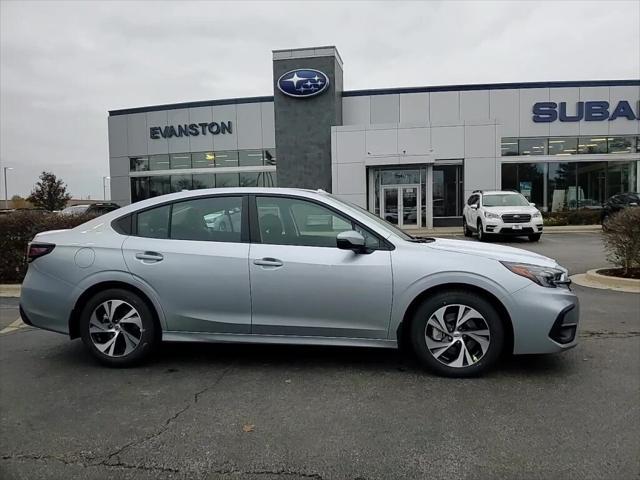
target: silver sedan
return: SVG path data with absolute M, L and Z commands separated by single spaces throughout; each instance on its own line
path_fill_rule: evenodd
M 568 287 L 567 271 L 551 259 L 515 248 L 453 240 L 412 237 L 365 210 L 326 193 L 294 189 L 236 188 L 191 191 L 161 196 L 124 207 L 72 229 L 37 234 L 28 248 L 29 267 L 20 299 L 22 319 L 30 325 L 80 338 L 95 357 L 106 365 L 125 366 L 142 360 L 162 341 L 238 342 L 379 347 L 410 346 L 424 365 L 439 374 L 455 377 L 477 375 L 490 367 L 504 350 L 519 354 L 538 354 L 562 351 L 575 346 L 579 311 L 577 298 Z

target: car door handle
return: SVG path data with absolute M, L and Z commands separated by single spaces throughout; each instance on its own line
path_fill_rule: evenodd
M 279 267 L 283 266 L 283 262 L 277 259 L 269 257 L 266 257 L 261 259 L 257 259 L 253 261 L 254 265 L 263 266 Z
M 155 252 L 148 251 L 144 252 L 139 252 L 135 254 L 136 259 L 147 261 L 151 261 L 156 262 L 162 261 L 163 259 L 164 258 L 162 254 Z

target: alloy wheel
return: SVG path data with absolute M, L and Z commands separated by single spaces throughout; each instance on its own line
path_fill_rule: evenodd
M 433 313 L 427 322 L 425 329 L 425 338 L 427 347 L 432 356 L 441 363 L 447 366 L 457 368 L 468 367 L 475 364 L 483 358 L 490 346 L 490 331 L 487 323 L 483 316 L 476 310 L 466 305 L 458 304 L 454 304 L 441 307 Z
M 102 353 L 111 357 L 120 357 L 128 355 L 134 351 L 140 343 L 144 331 L 140 314 L 132 305 L 122 300 L 107 300 L 98 305 L 93 311 L 90 318 L 89 333 L 93 345 Z

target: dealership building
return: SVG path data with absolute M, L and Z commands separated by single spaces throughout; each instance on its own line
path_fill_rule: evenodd
M 123 109 L 108 112 L 111 200 L 122 205 L 151 197 L 185 189 L 239 186 L 273 186 L 323 189 L 361 206 L 407 229 L 460 224 L 464 202 L 475 189 L 509 189 L 518 190 L 545 212 L 598 207 L 614 193 L 640 190 L 640 80 L 514 83 L 350 90 L 343 89 L 343 62 L 335 46 L 273 51 L 273 96 L 211 100 Z M 357 77 L 366 72 L 348 72 Z

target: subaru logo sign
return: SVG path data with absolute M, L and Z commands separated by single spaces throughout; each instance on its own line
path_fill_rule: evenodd
M 291 97 L 299 98 L 315 96 L 324 92 L 329 87 L 329 79 L 327 75 L 319 70 L 309 69 L 297 69 L 285 73 L 278 79 L 277 84 L 278 89 L 284 94 Z

